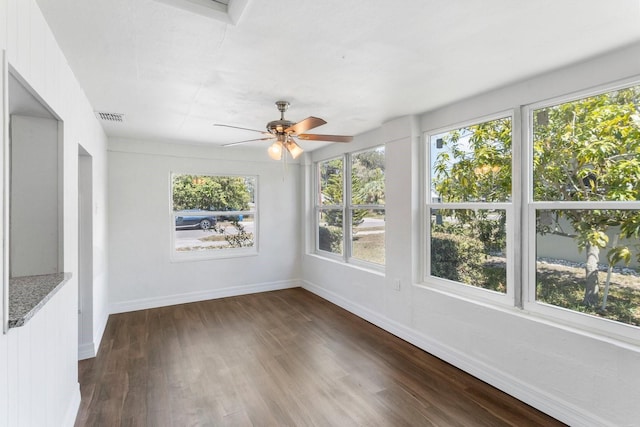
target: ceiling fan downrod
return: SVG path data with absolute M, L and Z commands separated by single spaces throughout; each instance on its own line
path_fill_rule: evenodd
M 281 100 L 276 102 L 276 105 L 278 109 L 281 113 L 281 119 L 279 120 L 284 120 L 284 114 L 287 110 L 290 105 L 290 102 Z

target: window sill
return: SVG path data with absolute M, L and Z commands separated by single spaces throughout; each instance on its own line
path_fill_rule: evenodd
M 433 292 L 471 304 L 515 316 L 574 334 L 582 336 L 634 351 L 640 352 L 640 335 L 635 327 L 618 323 L 613 321 L 570 311 L 562 308 L 536 303 L 526 303 L 524 308 L 515 307 L 509 299 L 503 298 L 496 299 L 479 297 L 473 293 L 463 290 L 447 289 L 429 282 L 415 283 L 414 286 L 427 292 Z M 630 333 L 627 334 L 616 332 L 622 330 Z M 611 327 L 603 329 L 603 324 Z M 498 297 L 506 296 L 498 293 Z M 493 292 L 484 290 L 489 293 Z
M 257 248 L 248 248 L 244 249 L 232 249 L 226 250 L 204 251 L 186 251 L 182 253 L 176 252 L 172 252 L 170 256 L 170 262 L 174 263 L 189 262 L 208 261 L 226 259 L 239 258 L 257 256 L 259 255 Z
M 372 267 L 358 263 L 349 263 L 345 262 L 342 258 L 327 256 L 317 253 L 307 253 L 306 255 L 315 259 L 321 260 L 333 263 L 339 265 L 351 268 L 365 272 L 377 275 L 381 277 L 386 277 L 384 266 L 381 266 L 380 269 Z

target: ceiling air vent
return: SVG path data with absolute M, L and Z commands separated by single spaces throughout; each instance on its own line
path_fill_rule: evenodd
M 115 122 L 123 122 L 124 120 L 124 114 L 119 113 L 101 112 L 95 112 L 96 116 L 100 119 L 104 121 Z

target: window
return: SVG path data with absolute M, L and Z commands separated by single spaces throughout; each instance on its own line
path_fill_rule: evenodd
M 447 286 L 456 284 L 493 291 L 499 294 L 507 294 L 511 286 L 507 278 L 511 261 L 507 247 L 507 232 L 512 226 L 512 153 L 512 118 L 506 117 L 436 133 L 429 137 L 429 148 L 430 170 L 427 201 L 427 280 L 439 282 Z
M 256 253 L 257 220 L 256 190 L 257 176 L 233 176 L 178 174 L 171 175 L 172 229 L 173 258 L 182 259 L 205 258 Z
M 640 86 L 626 86 L 588 96 L 543 103 L 524 108 L 524 114 L 514 113 L 528 137 L 521 148 L 512 142 L 513 119 L 508 117 L 431 133 L 426 140 L 428 169 L 426 184 L 424 281 L 427 285 L 465 294 L 509 303 L 558 321 L 626 340 L 640 341 L 640 184 Z
M 347 262 L 380 268 L 385 262 L 385 163 L 384 146 L 373 149 L 350 154 L 337 158 L 317 163 L 318 188 L 316 203 L 317 228 L 316 241 L 317 253 L 342 259 Z
M 531 141 L 528 153 L 531 170 L 528 210 L 530 239 L 530 285 L 528 302 L 555 307 L 608 319 L 628 325 L 640 326 L 640 278 L 637 273 L 640 262 L 640 115 L 640 86 L 633 86 L 549 106 L 535 107 L 530 109 Z

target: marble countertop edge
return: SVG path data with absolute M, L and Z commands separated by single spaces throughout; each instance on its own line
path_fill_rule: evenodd
M 9 281 L 9 328 L 14 328 L 22 326 L 38 312 L 57 292 L 65 284 L 71 279 L 71 273 L 66 272 L 41 275 L 27 276 L 11 278 Z

